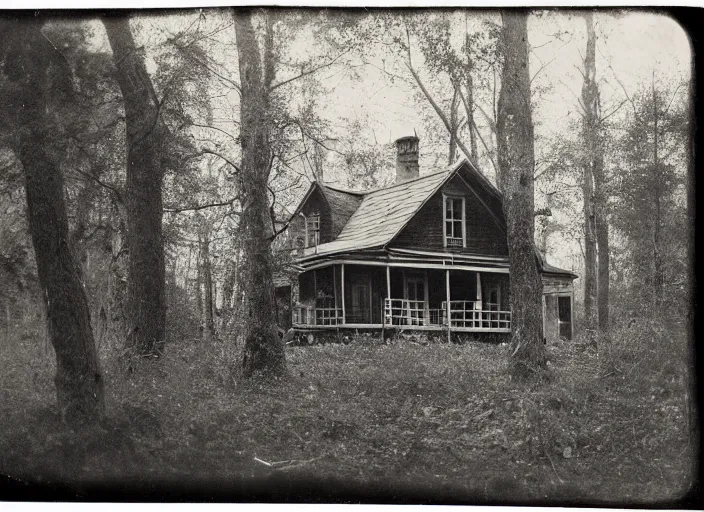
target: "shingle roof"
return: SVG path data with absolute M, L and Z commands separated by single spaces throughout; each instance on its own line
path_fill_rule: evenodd
M 458 166 L 456 165 L 449 169 L 425 175 L 415 179 L 366 193 L 360 205 L 349 219 L 336 240 L 318 246 L 316 251 L 311 250 L 310 254 L 322 254 L 353 250 L 367 249 L 382 246 L 392 240 L 395 236 L 428 199 L 446 180 Z
M 542 272 L 548 274 L 553 274 L 557 275 L 568 276 L 574 279 L 578 277 L 578 275 L 572 271 L 560 268 L 555 266 L 548 263 L 543 259 L 541 262 L 542 268 Z
M 318 183 L 319 187 L 326 199 L 331 210 L 333 230 L 332 236 L 337 237 L 347 223 L 350 218 L 359 207 L 365 193 L 344 190 Z

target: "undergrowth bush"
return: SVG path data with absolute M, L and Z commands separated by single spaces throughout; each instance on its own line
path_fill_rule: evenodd
M 241 347 L 234 336 L 202 342 L 198 337 L 167 343 L 163 357 L 121 360 L 119 347 L 101 346 L 100 357 L 105 376 L 107 418 L 98 433 L 71 434 L 63 430 L 54 411 L 53 352 L 32 336 L 17 336 L 0 348 L 4 374 L 0 376 L 3 437 L 0 441 L 0 470 L 23 468 L 30 474 L 80 475 L 98 478 L 220 475 L 232 479 L 237 472 L 278 471 L 254 460 L 295 462 L 315 476 L 336 475 L 349 480 L 438 484 L 480 492 L 487 500 L 508 499 L 509 495 L 532 499 L 566 496 L 578 500 L 651 500 L 681 494 L 691 480 L 692 447 L 687 420 L 687 339 L 683 332 L 653 322 L 614 327 L 608 338 L 598 336 L 596 346 L 578 334 L 573 341 L 559 340 L 547 344 L 551 381 L 513 382 L 508 375 L 508 345 L 470 342 L 459 344 L 412 335 L 383 341 L 379 335 L 350 335 L 349 343 L 286 347 L 288 375 L 273 385 L 241 380 Z

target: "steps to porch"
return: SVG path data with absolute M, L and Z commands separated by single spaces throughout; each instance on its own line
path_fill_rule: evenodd
M 447 302 L 443 301 L 440 308 L 430 308 L 428 302 L 419 300 L 384 298 L 383 305 L 382 323 L 376 324 L 355 322 L 355 311 L 345 311 L 347 318 L 343 318 L 343 308 L 300 305 L 293 306 L 293 327 L 315 327 L 328 328 L 332 327 L 351 328 L 411 328 L 415 330 L 443 330 L 448 328 L 448 315 Z M 511 312 L 499 310 L 499 305 L 477 301 L 458 300 L 450 301 L 449 316 L 449 327 L 451 331 L 462 332 L 511 332 Z

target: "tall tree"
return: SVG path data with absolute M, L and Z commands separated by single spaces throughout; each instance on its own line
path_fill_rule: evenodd
M 136 353 L 143 355 L 159 355 L 163 349 L 165 334 L 165 276 L 164 243 L 162 232 L 162 215 L 163 211 L 162 188 L 168 131 L 161 117 L 161 106 L 146 68 L 142 51 L 135 44 L 127 16 L 120 14 L 103 19 L 113 53 L 117 79 L 124 101 L 127 142 L 127 176 L 125 194 L 127 221 L 125 243 L 128 254 L 128 274 L 126 311 L 127 333 L 127 346 Z
M 603 297 L 606 301 L 606 305 L 608 309 L 608 225 L 605 225 L 604 204 L 597 205 L 596 181 L 599 181 L 600 195 L 603 195 L 604 167 L 602 147 L 600 142 L 599 95 L 596 79 L 595 55 L 596 39 L 592 12 L 587 12 L 585 16 L 588 37 L 584 65 L 584 78 L 581 95 L 584 111 L 582 132 L 585 148 L 583 179 L 585 255 L 584 296 L 585 320 L 586 329 L 593 333 L 597 326 L 597 305 Z M 606 282 L 603 286 L 606 296 L 598 295 L 598 275 L 602 276 L 601 267 L 597 273 L 597 256 L 598 238 L 607 245 L 603 260 L 606 264 Z M 608 311 L 603 316 L 608 324 Z M 598 255 L 603 255 L 600 249 Z
M 498 181 L 503 197 L 503 207 L 506 220 L 510 267 L 511 271 L 510 290 L 512 318 L 512 374 L 518 377 L 524 377 L 540 370 L 546 363 L 542 329 L 542 286 L 534 244 L 534 134 L 531 110 L 531 103 L 527 27 L 527 11 L 510 10 L 502 13 L 502 45 L 503 57 L 502 84 L 498 104 L 497 135 L 499 172 Z
M 652 315 L 660 315 L 665 311 L 675 315 L 684 309 L 683 284 L 686 280 L 687 231 L 685 218 L 685 198 L 689 119 L 687 106 L 680 98 L 681 84 L 674 87 L 658 85 L 653 77 L 653 83 L 629 99 L 633 108 L 632 117 L 627 118 L 620 143 L 622 166 L 615 175 L 620 200 L 614 207 L 613 226 L 623 238 L 625 258 L 619 264 L 620 284 L 625 285 L 635 300 L 631 306 Z
M 256 374 L 275 375 L 285 371 L 285 352 L 277 331 L 272 270 L 271 242 L 273 238 L 273 227 L 268 192 L 268 183 L 272 154 L 269 137 L 271 114 L 270 92 L 274 76 L 273 20 L 271 11 L 264 11 L 264 34 L 261 48 L 252 23 L 253 17 L 251 10 L 234 11 L 241 86 L 241 155 L 240 182 L 243 207 L 241 217 L 243 230 L 244 282 L 247 292 L 244 323 L 244 345 L 243 368 L 246 377 Z
M 103 382 L 95 347 L 88 305 L 83 285 L 81 268 L 75 260 L 70 245 L 62 175 L 60 167 L 67 143 L 61 136 L 70 122 L 75 99 L 70 68 L 55 46 L 41 32 L 43 19 L 29 18 L 0 21 L 0 56 L 4 78 L 1 107 L 8 143 L 23 166 L 29 223 L 39 278 L 46 304 L 50 337 L 56 354 L 57 364 L 55 380 L 58 406 L 64 419 L 69 422 L 91 422 L 101 418 L 104 409 Z

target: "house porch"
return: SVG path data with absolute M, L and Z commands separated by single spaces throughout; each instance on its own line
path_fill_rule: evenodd
M 511 322 L 508 295 L 508 273 L 503 269 L 472 270 L 451 268 L 422 268 L 382 263 L 366 265 L 339 263 L 303 272 L 299 277 L 299 297 L 292 309 L 292 323 L 294 328 L 317 329 L 402 329 L 461 332 L 510 332 Z

